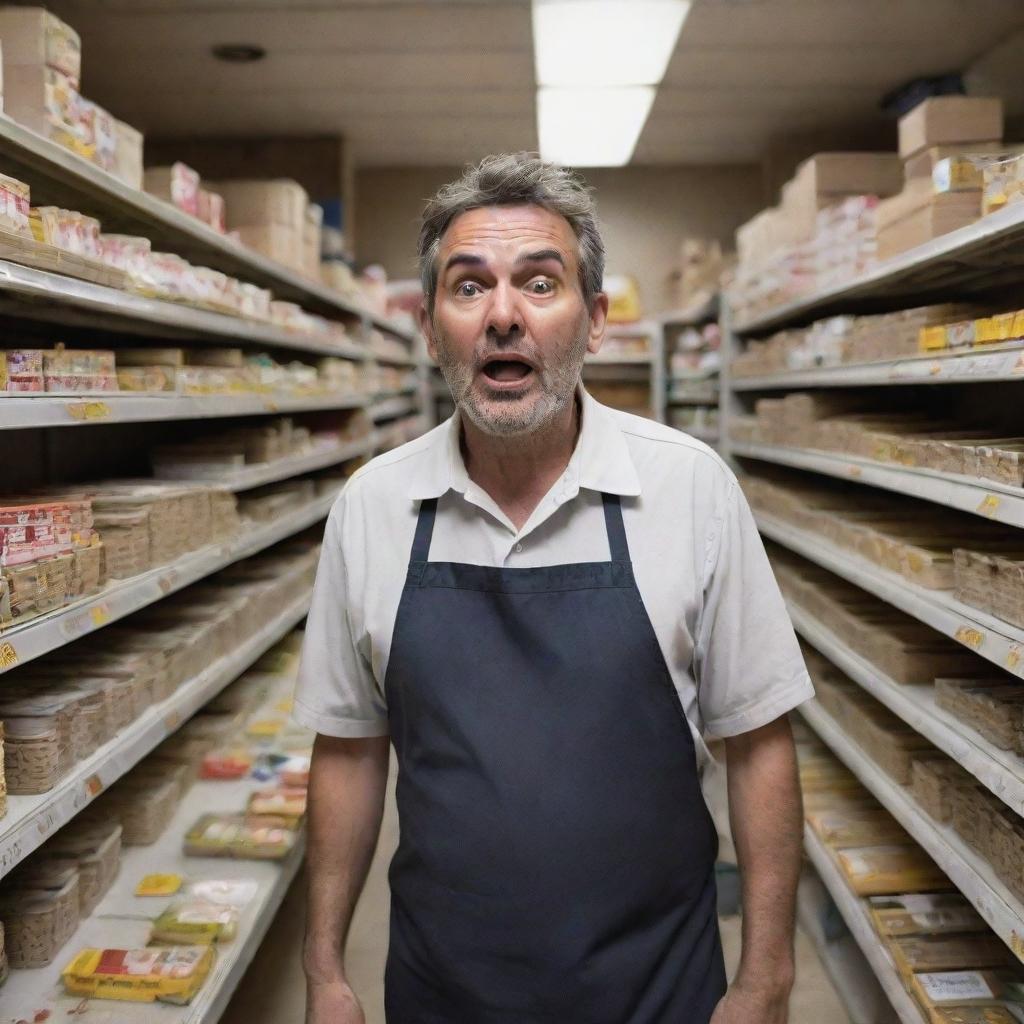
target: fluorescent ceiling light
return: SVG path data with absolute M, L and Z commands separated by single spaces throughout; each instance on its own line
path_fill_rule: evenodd
M 655 85 L 662 80 L 690 5 L 689 0 L 533 0 L 532 15 L 537 82 L 539 86 L 560 86 L 565 87 Z
M 606 89 L 566 89 L 542 88 L 538 90 L 538 126 L 540 151 L 544 160 L 575 167 L 598 166 L 609 167 L 626 165 L 630 160 L 654 99 L 655 89 L 650 86 Z

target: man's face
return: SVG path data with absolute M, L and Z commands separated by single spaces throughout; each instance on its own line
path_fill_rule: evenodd
M 534 205 L 483 207 L 457 216 L 443 235 L 437 259 L 437 284 L 432 318 L 424 306 L 420 318 L 431 356 L 436 359 L 459 407 L 480 430 L 495 435 L 529 434 L 547 425 L 572 401 L 586 351 L 597 352 L 603 336 L 607 298 L 601 293 L 588 311 L 579 284 L 578 244 L 570 224 L 561 216 Z

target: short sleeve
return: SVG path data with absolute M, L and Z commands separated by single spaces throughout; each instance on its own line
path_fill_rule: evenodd
M 718 737 L 730 737 L 762 727 L 815 695 L 797 639 L 750 509 L 735 479 L 731 480 L 709 549 L 705 571 L 703 608 L 699 625 L 695 659 L 699 706 L 708 733 Z
M 359 650 L 353 631 L 352 595 L 360 592 L 347 568 L 346 547 L 346 514 L 346 498 L 351 496 L 351 489 L 345 489 L 328 518 L 307 622 L 292 717 L 301 725 L 326 735 L 345 738 L 363 738 L 387 735 L 389 731 L 387 714 L 370 665 Z

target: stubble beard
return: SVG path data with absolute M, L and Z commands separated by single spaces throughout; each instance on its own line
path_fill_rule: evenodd
M 494 357 L 495 345 L 487 343 L 480 346 L 469 364 L 453 357 L 442 335 L 437 334 L 437 355 L 439 367 L 459 410 L 481 431 L 491 436 L 508 437 L 535 434 L 551 424 L 574 399 L 587 349 L 588 332 L 585 327 L 579 332 L 562 359 L 554 366 L 545 364 L 537 373 L 541 394 L 528 403 L 514 393 L 492 392 L 484 399 L 473 387 L 475 376 L 485 356 Z M 507 351 L 523 351 L 522 347 L 510 346 Z

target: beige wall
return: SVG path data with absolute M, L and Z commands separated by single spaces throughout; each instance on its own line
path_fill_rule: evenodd
M 721 167 L 636 167 L 593 170 L 585 176 L 594 185 L 608 254 L 607 271 L 634 275 L 640 287 L 644 313 L 655 313 L 673 306 L 672 272 L 677 263 L 679 243 L 684 236 L 714 237 L 730 244 L 733 230 L 763 207 L 761 167 L 754 166 Z M 369 168 L 358 171 L 356 225 L 359 263 L 381 262 L 392 279 L 415 276 L 414 253 L 418 216 L 423 200 L 458 172 L 452 168 Z

